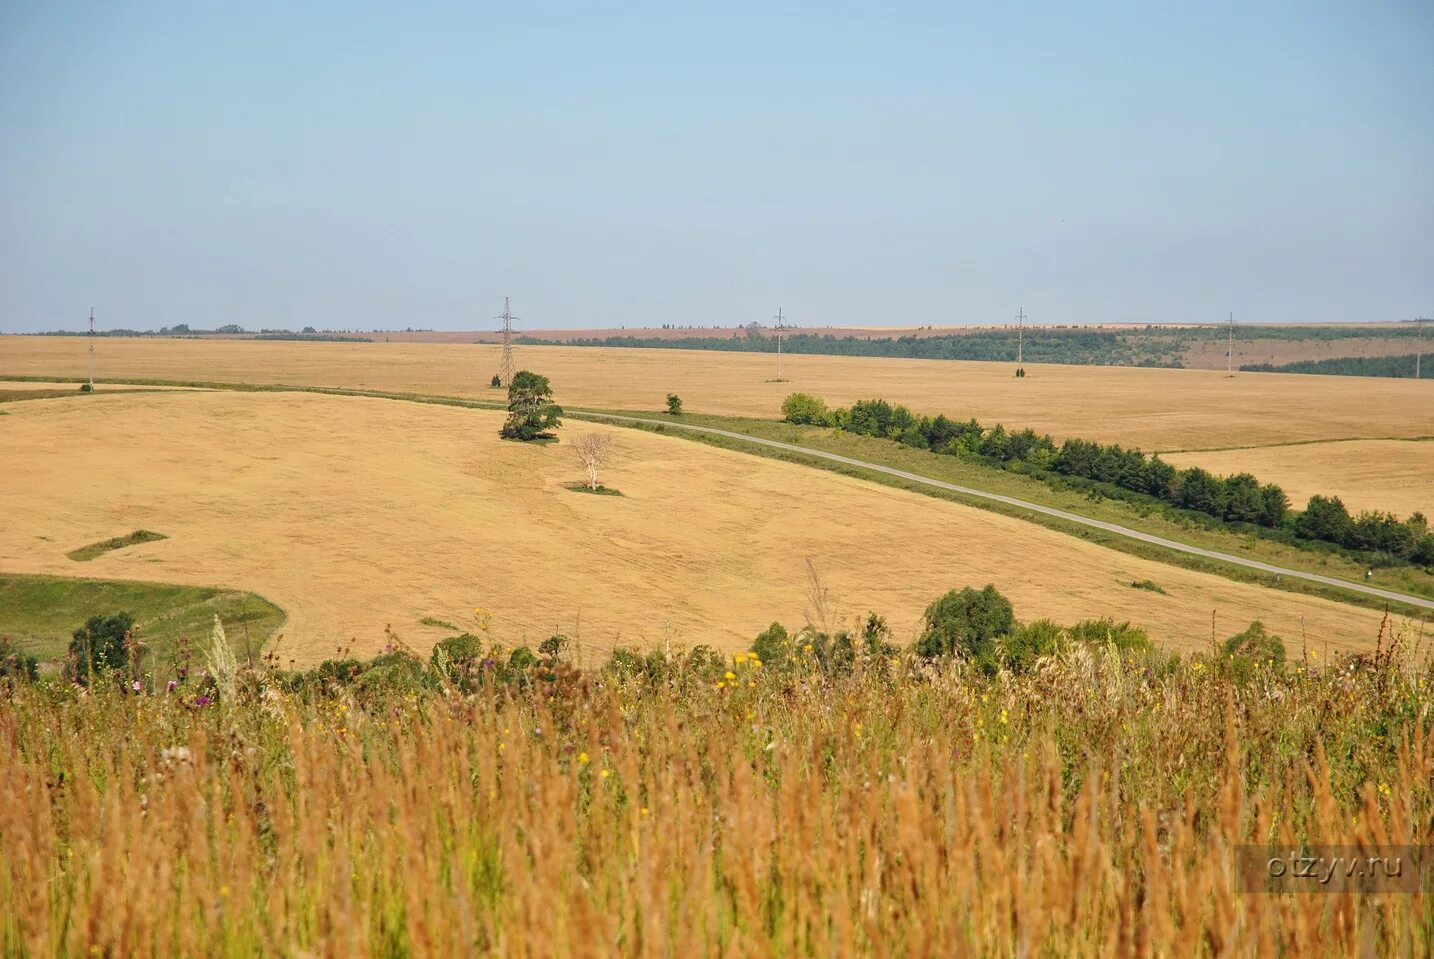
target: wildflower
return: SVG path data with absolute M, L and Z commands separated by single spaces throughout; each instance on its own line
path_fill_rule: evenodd
M 735 663 L 740 664 L 744 663 L 748 659 L 747 654 L 742 652 L 735 653 L 734 659 Z
M 748 685 L 749 685 L 750 688 L 754 688 L 755 689 L 757 685 L 755 681 L 749 681 Z
M 589 755 L 584 751 L 579 754 L 578 758 L 578 762 L 584 765 L 589 763 L 590 759 Z
M 1002 725 L 1008 724 L 1008 711 L 1003 708 L 1000 712 L 999 720 Z
M 718 681 L 715 685 L 715 689 L 720 690 L 724 689 L 726 684 L 722 681 Z
M 803 646 L 804 652 L 809 654 L 812 653 L 814 648 L 812 644 L 808 643 Z
M 177 687 L 177 682 L 174 680 L 168 680 L 166 687 L 166 692 L 173 692 Z
M 133 691 L 137 693 L 142 691 L 142 685 L 139 680 L 135 680 L 132 684 Z
M 651 813 L 648 807 L 645 806 L 641 808 L 641 816 L 646 817 Z
M 1380 782 L 1378 786 L 1378 790 L 1382 795 L 1389 796 L 1392 792 L 1391 788 L 1387 782 Z
M 729 670 L 725 672 L 724 677 L 728 681 L 736 679 L 735 674 Z
M 600 779 L 606 780 L 611 774 L 608 769 L 604 769 L 600 771 Z
M 193 704 L 197 707 L 204 707 L 209 705 L 213 702 L 212 698 L 207 695 L 199 695 L 193 700 Z
M 750 662 L 751 660 L 751 665 L 755 668 L 761 668 L 763 665 L 762 661 L 755 656 L 752 656 Z

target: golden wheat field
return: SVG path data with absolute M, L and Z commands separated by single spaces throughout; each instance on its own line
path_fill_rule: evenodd
M 1223 474 L 1250 472 L 1264 480 L 1281 484 L 1295 505 L 1302 507 L 1311 494 L 1338 495 L 1352 511 L 1371 510 L 1392 512 L 1402 517 L 1419 510 L 1427 516 L 1434 515 L 1434 440 L 1416 441 L 1380 440 L 1356 440 L 1244 449 L 1162 454 L 1165 459 L 1179 466 L 1199 465 Z
M 619 454 L 603 482 L 626 493 L 622 499 L 571 492 L 582 471 L 568 447 L 513 444 L 496 437 L 501 414 L 378 399 L 278 393 L 195 392 L 118 395 L 17 403 L 0 425 L 0 454 L 8 479 L 0 490 L 0 570 L 213 585 L 256 591 L 290 613 L 280 654 L 310 664 L 345 646 L 369 655 L 383 645 L 386 624 L 416 648 L 426 649 L 449 629 L 419 625 L 424 616 L 471 627 L 474 607 L 492 610 L 494 634 L 510 642 L 536 642 L 555 630 L 573 636 L 588 650 L 673 643 L 739 649 L 773 619 L 795 626 L 824 614 L 809 600 L 808 558 L 832 597 L 825 615 L 836 623 L 874 610 L 888 616 L 902 641 L 912 639 L 924 606 L 948 588 L 992 582 L 1011 597 L 1022 619 L 1129 618 L 1175 649 L 1205 646 L 1214 612 L 1221 639 L 1258 618 L 1286 637 L 1322 648 L 1360 648 L 1374 644 L 1380 618 L 1376 612 L 1241 584 L 1133 557 L 1004 516 L 819 471 L 645 433 L 613 429 Z M 65 552 L 141 527 L 170 537 L 75 564 Z M 1133 589 L 1132 580 L 1160 583 L 1169 596 Z M 604 428 L 570 422 L 562 437 Z
M 661 410 L 666 392 L 679 392 L 690 412 L 777 417 L 782 399 L 792 391 L 812 392 L 837 405 L 878 396 L 920 411 L 1036 429 L 1050 433 L 1134 445 L 1148 450 L 1270 445 L 1294 441 L 1434 435 L 1434 383 L 1407 380 L 1246 373 L 1229 378 L 1217 371 L 1033 365 L 1027 378 L 1016 380 L 1011 364 L 791 355 L 782 358 L 782 383 L 775 382 L 775 357 L 757 354 L 539 346 L 517 349 L 517 364 L 550 377 L 559 403 L 614 409 Z M 443 343 L 311 343 L 238 340 L 103 339 L 98 343 L 100 376 L 360 388 L 497 399 L 487 382 L 498 366 L 498 346 Z M 88 362 L 82 337 L 0 337 L 0 379 L 8 375 L 82 375 Z

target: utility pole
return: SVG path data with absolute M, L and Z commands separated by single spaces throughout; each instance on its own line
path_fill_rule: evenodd
M 510 309 L 510 298 L 505 296 L 505 305 L 503 314 L 494 318 L 503 320 L 502 337 L 502 354 L 499 374 L 501 385 L 505 388 L 511 387 L 513 374 L 512 337 L 512 320 L 521 318 L 512 315 Z
M 90 311 L 88 337 L 89 341 L 88 346 L 89 376 L 89 391 L 93 394 L 94 386 L 95 349 L 94 342 L 95 333 L 94 320 L 94 311 L 93 306 Z
M 775 317 L 776 323 L 775 327 L 777 344 L 777 367 L 776 382 L 781 382 L 781 360 L 782 338 L 785 328 L 782 308 L 780 306 L 778 313 Z
M 1426 318 L 1421 317 L 1415 319 L 1416 327 L 1416 351 L 1415 380 L 1421 379 L 1422 343 L 1422 337 L 1423 325 Z
M 1026 317 L 1022 306 L 1018 313 L 1018 355 L 1017 359 L 1018 367 L 1023 365 L 1023 324 Z
M 1227 378 L 1233 377 L 1233 314 L 1232 310 L 1229 314 L 1227 337 Z

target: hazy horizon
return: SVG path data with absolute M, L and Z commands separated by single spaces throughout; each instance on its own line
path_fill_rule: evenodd
M 0 25 L 0 333 L 81 330 L 93 305 L 99 329 L 168 327 L 488 330 L 508 294 L 525 329 L 769 324 L 779 305 L 798 327 L 1004 325 L 1023 306 L 1032 325 L 1221 322 L 1232 309 L 1238 323 L 1378 323 L 1434 314 L 1434 58 L 1434 10 L 1424 3 L 1212 4 L 1185 10 L 1039 4 L 1011 10 L 910 2 L 887 7 L 731 5 L 709 11 L 641 4 L 615 9 L 542 3 L 396 11 L 365 5 L 5 4 Z

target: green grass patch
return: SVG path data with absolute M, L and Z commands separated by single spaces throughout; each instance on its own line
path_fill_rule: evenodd
M 108 552 L 139 544 L 167 539 L 167 535 L 144 529 L 140 529 L 123 536 L 116 537 L 80 548 L 67 553 L 69 559 L 81 562 L 92 560 Z
M 1131 588 L 1153 592 L 1162 595 L 1168 595 L 1167 591 L 1152 580 L 1145 579 L 1133 581 L 1129 584 Z
M 0 635 L 11 639 L 19 649 L 44 661 L 55 662 L 64 659 L 72 633 L 92 616 L 128 612 L 135 618 L 140 640 L 147 645 L 148 669 L 167 670 L 183 638 L 205 642 L 216 614 L 222 619 L 230 643 L 241 661 L 257 658 L 287 618 L 281 609 L 253 593 L 207 587 L 0 573 Z
M 456 633 L 460 631 L 458 626 L 446 621 L 430 616 L 425 616 L 420 619 L 420 624 L 432 627 L 445 629 Z
M 574 492 L 585 493 L 593 495 L 610 496 L 623 496 L 624 494 L 619 491 L 600 484 L 595 488 L 590 487 L 586 484 L 579 483 L 566 486 L 567 489 Z

